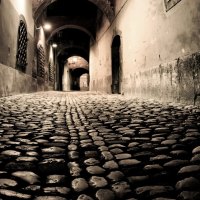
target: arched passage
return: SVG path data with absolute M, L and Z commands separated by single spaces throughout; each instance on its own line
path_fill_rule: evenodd
M 83 86 L 82 87 L 82 82 L 80 81 L 80 77 L 84 74 L 89 74 L 88 62 L 82 57 L 78 56 L 71 56 L 73 57 L 69 57 L 66 62 L 64 68 L 62 75 L 62 89 L 63 91 L 80 90 Z M 88 87 L 88 79 L 89 77 L 87 75 L 87 80 L 83 80 L 84 82 L 86 81 L 86 83 L 84 83 L 84 88 L 87 84 L 87 89 Z
M 90 37 L 92 43 L 93 41 L 94 43 L 94 38 L 92 34 L 86 29 L 83 27 L 75 25 L 64 25 L 60 27 L 52 31 L 52 32 L 48 38 L 47 39 L 47 43 L 51 40 L 53 36 L 54 36 L 59 32 L 63 30 L 72 29 L 77 30 L 77 32 L 79 31 L 80 33 L 80 31 L 84 33 Z
M 112 44 L 112 93 L 115 94 L 120 94 L 121 90 L 120 92 L 121 82 L 121 74 L 120 57 L 120 49 L 121 43 L 120 36 L 118 35 L 114 37 Z
M 84 2 L 86 3 L 88 3 L 89 2 L 98 7 L 107 17 L 111 22 L 114 18 L 113 1 L 109 0 L 100 0 L 102 1 L 96 0 L 88 0 Z M 37 1 L 33 1 L 33 11 L 35 20 L 39 20 L 38 19 L 42 14 L 47 7 L 52 4 L 58 1 L 59 0 L 39 0 Z M 83 2 L 85 1 L 81 1 Z

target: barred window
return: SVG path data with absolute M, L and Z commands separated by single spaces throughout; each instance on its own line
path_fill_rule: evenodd
M 53 63 L 49 63 L 49 81 L 53 82 L 54 80 L 54 68 L 52 64 Z
M 37 49 L 37 75 L 42 78 L 46 77 L 45 76 L 45 54 L 44 49 L 41 44 L 38 44 Z
M 16 68 L 20 70 L 21 71 L 25 72 L 26 71 L 27 61 L 27 45 L 28 43 L 27 30 L 25 22 L 22 20 L 20 20 L 20 22 L 18 30 L 18 36 L 17 47 L 16 64 Z

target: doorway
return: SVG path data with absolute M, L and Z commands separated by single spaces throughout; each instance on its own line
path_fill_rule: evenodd
M 113 40 L 112 45 L 112 87 L 111 85 L 112 93 L 115 94 L 120 94 L 121 90 L 120 92 L 121 84 L 120 86 L 121 78 L 121 74 L 120 57 L 120 47 L 121 43 L 120 36 L 118 35 L 116 35 Z

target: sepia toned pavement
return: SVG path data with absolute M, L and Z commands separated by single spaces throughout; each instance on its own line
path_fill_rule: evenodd
M 7 200 L 29 199 L 40 200 L 108 200 L 119 199 L 128 200 L 173 200 L 177 199 L 184 200 L 200 200 L 200 109 L 193 106 L 186 106 L 179 104 L 161 104 L 155 101 L 145 101 L 134 99 L 129 99 L 119 95 L 105 95 L 93 93 L 73 92 L 69 93 L 61 92 L 41 92 L 0 98 L 0 199 Z

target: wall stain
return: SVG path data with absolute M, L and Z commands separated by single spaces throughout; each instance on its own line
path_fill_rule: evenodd
M 151 69 L 134 73 L 133 76 L 124 77 L 123 82 L 125 93 L 144 98 L 156 98 L 162 101 L 171 101 L 193 103 L 195 106 L 197 103 L 198 97 L 200 97 L 200 52 L 198 52 L 188 56 L 180 57 L 175 60 L 155 66 Z

